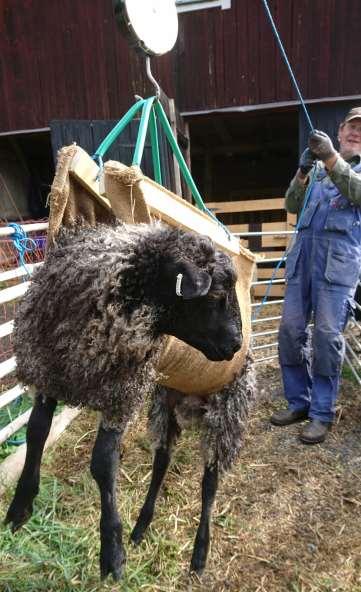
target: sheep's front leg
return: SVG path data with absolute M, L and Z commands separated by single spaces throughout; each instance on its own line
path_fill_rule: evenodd
M 98 432 L 92 455 L 91 466 L 91 473 L 96 482 L 100 490 L 101 502 L 100 534 L 101 538 L 100 563 L 101 578 L 104 579 L 111 573 L 115 581 L 120 579 L 125 561 L 126 557 L 122 542 L 122 526 L 116 505 L 116 477 L 119 461 L 119 450 L 121 438 L 121 433 L 113 429 L 106 430 L 100 425 Z
M 203 571 L 206 563 L 209 548 L 210 534 L 210 521 L 212 508 L 217 490 L 218 484 L 218 472 L 217 463 L 205 467 L 202 483 L 202 508 L 200 521 L 195 540 L 191 562 L 190 570 L 200 575 Z
M 173 442 L 177 432 L 171 428 L 174 426 L 170 426 L 169 431 L 169 437 L 166 446 L 157 449 L 154 456 L 152 476 L 146 499 L 138 517 L 136 524 L 130 537 L 133 542 L 137 545 L 142 541 L 145 532 L 149 525 L 153 519 L 155 504 L 159 491 L 168 468 L 171 457 L 172 442 Z
M 180 428 L 174 414 L 174 406 L 167 401 L 167 391 L 158 387 L 158 391 L 153 402 L 153 408 L 150 419 L 150 423 L 156 424 L 150 429 L 157 430 L 158 444 L 154 457 L 152 475 L 146 499 L 138 517 L 137 521 L 130 537 L 137 546 L 142 540 L 145 532 L 149 525 L 153 519 L 155 504 L 161 486 L 170 462 L 173 445 L 180 433 Z M 160 426 L 164 429 L 162 433 Z M 158 421 L 161 417 L 162 421 Z
M 5 524 L 10 523 L 13 532 L 23 525 L 32 516 L 33 506 L 33 501 L 39 491 L 40 471 L 41 460 L 46 440 L 48 436 L 50 429 L 54 412 L 57 404 L 56 400 L 37 395 L 29 420 L 27 428 L 26 439 L 27 445 L 25 462 L 23 470 L 17 485 L 14 497 L 9 507 L 5 520 Z

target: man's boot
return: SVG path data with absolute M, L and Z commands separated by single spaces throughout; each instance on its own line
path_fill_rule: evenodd
M 328 422 L 323 422 L 317 419 L 312 419 L 310 423 L 304 428 L 300 434 L 300 439 L 302 443 L 307 444 L 314 444 L 323 442 L 325 440 L 327 433 L 331 428 L 332 424 Z
M 304 420 L 308 418 L 308 410 L 306 409 L 301 410 L 293 411 L 289 409 L 284 409 L 286 410 L 281 410 L 276 412 L 271 416 L 270 421 L 273 425 L 280 426 L 287 426 L 300 421 Z

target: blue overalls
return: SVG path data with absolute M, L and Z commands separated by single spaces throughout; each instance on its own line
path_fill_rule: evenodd
M 308 409 L 309 418 L 332 423 L 345 346 L 342 334 L 353 306 L 353 299 L 361 267 L 361 209 L 342 196 L 323 168 L 318 174 L 301 221 L 296 243 L 287 257 L 285 275 L 287 285 L 283 311 L 279 332 L 279 353 L 285 396 L 291 411 Z M 312 318 L 314 324 L 312 344 L 308 324 Z M 361 162 L 352 168 L 356 172 L 361 172 Z

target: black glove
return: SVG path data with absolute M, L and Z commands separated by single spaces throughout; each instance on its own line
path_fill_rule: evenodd
M 309 140 L 308 144 L 311 151 L 315 154 L 316 158 L 324 161 L 330 158 L 337 153 L 334 148 L 331 140 L 327 134 L 319 130 L 315 130 L 310 133 Z
M 316 158 L 309 148 L 306 148 L 302 154 L 299 161 L 299 167 L 303 175 L 307 175 L 314 165 L 315 163 Z

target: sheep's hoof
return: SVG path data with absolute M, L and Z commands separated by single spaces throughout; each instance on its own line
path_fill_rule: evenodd
M 190 568 L 190 574 L 194 573 L 195 574 L 199 577 L 203 574 L 206 564 L 207 557 L 205 553 L 201 550 L 193 554 L 191 561 Z
M 197 566 L 199 565 L 193 565 L 193 562 L 190 567 L 190 572 L 189 570 L 190 575 L 194 574 L 200 578 L 203 574 L 205 567 L 205 565 Z
M 24 524 L 28 521 L 32 514 L 33 510 L 32 502 L 25 505 L 24 504 L 18 505 L 14 499 L 9 508 L 4 521 L 4 525 L 9 524 L 11 528 L 12 532 L 14 532 L 20 528 Z
M 152 520 L 154 511 L 154 506 L 150 506 L 145 504 L 142 509 L 139 515 L 130 537 L 130 539 L 135 545 L 139 545 L 143 539 L 144 535 Z
M 119 581 L 122 576 L 124 566 L 126 562 L 126 556 L 125 552 L 123 548 L 113 549 L 108 549 L 101 551 L 100 562 L 100 570 L 101 580 L 105 579 L 110 575 L 112 575 L 114 581 Z
M 105 562 L 101 562 L 100 572 L 101 578 L 102 581 L 106 579 L 109 575 L 112 575 L 113 579 L 115 582 L 120 580 L 122 576 L 124 564 L 125 564 L 125 561 L 123 561 L 119 564 L 115 565 L 112 565 L 111 562 L 107 561 Z
M 135 545 L 139 545 L 142 541 L 144 536 L 144 529 L 142 529 L 135 527 L 132 532 L 130 536 L 130 538 L 131 542 Z

